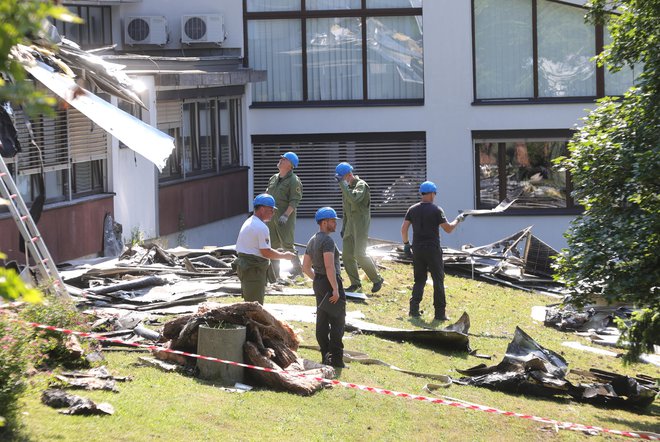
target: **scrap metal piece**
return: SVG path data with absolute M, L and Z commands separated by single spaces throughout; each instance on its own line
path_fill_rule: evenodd
M 371 334 L 387 339 L 412 342 L 429 346 L 433 348 L 449 350 L 463 351 L 470 352 L 468 332 L 470 324 L 468 313 L 464 312 L 457 322 L 443 329 L 419 329 L 413 330 L 388 327 L 359 320 L 346 318 L 346 330 L 350 331 L 354 331 L 358 330 L 364 333 Z
M 54 408 L 59 408 L 70 407 L 66 410 L 61 410 L 60 413 L 74 415 L 109 415 L 114 414 L 114 408 L 109 403 L 101 403 L 97 404 L 90 399 L 75 395 L 70 394 L 60 389 L 48 389 L 43 392 L 41 399 L 44 404 Z
M 653 383 L 612 373 L 593 372 L 593 376 L 601 382 L 586 384 L 574 384 L 567 380 L 568 364 L 565 359 L 556 353 L 541 346 L 519 328 L 517 329 L 502 361 L 496 366 L 487 367 L 483 364 L 464 370 L 456 370 L 466 376 L 455 381 L 455 383 L 489 388 L 494 390 L 543 396 L 569 395 L 576 400 L 593 404 L 606 405 L 627 408 L 647 407 L 652 404 L 659 390 Z

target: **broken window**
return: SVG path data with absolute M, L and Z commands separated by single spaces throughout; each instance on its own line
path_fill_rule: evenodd
M 570 131 L 539 131 L 537 135 L 532 131 L 519 132 L 515 131 L 492 131 L 483 133 L 473 132 L 477 183 L 477 209 L 488 209 L 496 207 L 500 201 L 517 196 L 517 200 L 512 204 L 511 209 L 570 209 L 577 208 L 570 196 L 570 177 L 553 162 L 556 158 L 567 154 L 567 143 L 571 135 Z
M 421 0 L 373 0 L 366 2 L 351 0 L 319 0 L 302 2 L 280 1 L 276 2 L 251 0 L 246 3 L 247 37 L 247 55 L 250 67 L 269 72 L 266 81 L 253 84 L 254 102 L 283 102 L 294 103 L 343 102 L 359 104 L 382 100 L 421 104 L 424 96 L 423 79 L 423 36 Z

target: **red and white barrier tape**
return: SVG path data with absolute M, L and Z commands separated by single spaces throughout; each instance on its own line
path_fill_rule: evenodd
M 476 404 L 468 404 L 436 398 L 412 394 L 363 385 L 351 383 L 298 373 L 247 364 L 191 353 L 169 349 L 153 345 L 149 345 L 124 341 L 119 339 L 113 339 L 85 332 L 81 332 L 35 323 L 29 323 L 32 327 L 74 335 L 87 338 L 91 338 L 103 341 L 160 351 L 211 361 L 263 371 L 313 379 L 320 382 L 373 393 L 444 405 L 506 416 L 516 417 L 546 424 L 556 425 L 558 428 L 579 431 L 595 431 L 627 437 L 655 441 L 660 440 L 658 436 L 651 434 L 609 429 L 595 426 L 559 421 L 527 414 L 516 413 Z

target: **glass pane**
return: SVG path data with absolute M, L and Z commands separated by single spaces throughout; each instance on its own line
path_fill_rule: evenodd
M 367 0 L 367 8 L 422 8 L 422 0 Z
M 102 46 L 105 44 L 104 39 L 104 32 L 103 11 L 101 7 L 89 7 L 89 13 L 88 20 L 90 20 L 86 24 L 90 31 L 90 46 L 94 47 L 97 46 Z
M 213 131 L 211 113 L 211 105 L 207 102 L 202 103 L 198 103 L 198 114 L 199 130 L 198 135 L 199 143 L 199 167 L 200 171 L 205 172 L 216 171 L 215 162 L 216 155 L 215 152 L 215 143 L 213 137 Z
M 306 0 L 306 10 L 327 10 L 350 9 L 361 9 L 361 0 Z
M 475 26 L 476 94 L 478 99 L 517 98 L 533 97 L 533 42 L 532 19 L 532 3 L 528 0 L 475 0 L 474 5 Z
M 512 197 L 521 194 L 513 206 L 517 208 L 566 208 L 566 172 L 559 171 L 552 161 L 556 157 L 565 155 L 566 149 L 566 142 L 561 141 L 531 142 L 506 142 L 507 173 L 507 197 Z
M 361 22 L 360 18 L 323 18 L 307 20 L 307 46 L 308 96 L 309 100 L 358 100 L 363 98 L 362 71 Z
M 301 9 L 301 4 L 300 0 L 247 0 L 247 11 L 250 12 L 279 11 L 295 11 Z
M 184 152 L 184 159 L 183 164 L 184 172 L 189 172 L 192 170 L 193 156 L 193 144 L 192 125 L 192 121 L 191 121 L 194 110 L 193 104 L 187 103 L 183 105 L 182 143 Z
M 605 89 L 605 95 L 623 95 L 630 87 L 634 85 L 636 77 L 643 71 L 643 64 L 639 63 L 633 66 L 632 68 L 628 66 L 624 66 L 617 72 L 615 73 L 611 72 L 606 65 L 604 69 Z M 610 45 L 612 42 L 611 36 L 606 26 L 604 32 L 604 46 Z
M 499 185 L 498 148 L 498 143 L 476 143 L 479 166 L 479 187 L 480 197 L 479 195 L 480 208 L 492 208 L 498 205 L 500 201 L 499 192 L 500 192 Z
M 421 99 L 424 95 L 424 78 L 422 16 L 406 16 L 404 17 L 373 17 L 367 19 L 368 99 Z
M 539 96 L 548 97 L 596 96 L 596 64 L 591 60 L 595 55 L 595 29 L 593 25 L 585 24 L 584 20 L 585 10 L 581 8 L 570 6 L 544 0 L 539 0 L 538 5 L 538 55 L 539 77 Z
M 249 20 L 248 25 L 248 34 L 249 60 L 250 68 L 267 71 L 267 80 L 263 82 L 253 83 L 254 102 L 277 101 L 302 101 L 302 73 L 301 24 L 300 20 Z

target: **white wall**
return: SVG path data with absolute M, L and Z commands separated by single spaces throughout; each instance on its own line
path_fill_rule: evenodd
M 175 233 L 161 237 L 165 247 L 173 248 L 180 245 L 189 248 L 202 248 L 205 246 L 219 246 L 235 244 L 240 228 L 247 217 L 247 214 L 237 216 L 195 228 L 185 230 L 181 236 L 177 233 Z
M 125 24 L 122 17 L 129 16 L 166 16 L 168 24 L 170 41 L 164 48 L 171 49 L 182 49 L 181 40 L 181 19 L 182 15 L 206 14 L 223 14 L 225 30 L 227 37 L 222 46 L 229 48 L 243 48 L 243 25 L 242 0 L 196 0 L 192 1 L 170 0 L 143 0 L 142 2 L 122 4 L 120 12 L 122 19 L 120 34 L 114 34 L 120 36 L 117 43 L 123 43 L 124 29 Z M 130 45 L 122 48 L 130 53 Z M 181 54 L 185 56 L 185 44 Z
M 469 1 L 443 0 L 424 1 L 424 28 L 425 106 L 368 108 L 251 109 L 249 113 L 251 134 L 414 131 L 425 131 L 427 135 L 428 178 L 438 184 L 439 190 L 437 201 L 451 220 L 462 210 L 475 208 L 475 171 L 471 130 L 520 129 L 566 129 L 574 127 L 585 114 L 588 104 L 514 105 L 473 106 L 472 64 L 471 6 Z M 572 216 L 483 216 L 469 218 L 451 235 L 443 234 L 442 243 L 455 248 L 466 243 L 477 245 L 489 243 L 534 224 L 533 234 L 557 249 L 566 245 L 563 235 Z M 400 240 L 401 218 L 373 218 L 370 236 L 385 239 Z M 298 220 L 296 242 L 304 243 L 317 228 L 313 220 Z
M 114 203 L 115 221 L 123 225 L 123 235 L 125 240 L 130 239 L 131 235 L 138 232 L 146 239 L 156 237 L 158 212 L 157 201 L 157 170 L 153 163 L 128 148 L 120 148 L 117 139 L 112 139 L 111 163 L 109 174 L 109 190 L 115 193 Z M 151 109 L 155 109 L 155 97 L 153 77 L 141 77 L 140 79 L 148 89 L 142 96 L 145 105 Z M 156 113 L 143 111 L 143 120 L 152 126 L 156 126 Z M 112 101 L 116 105 L 116 98 Z

